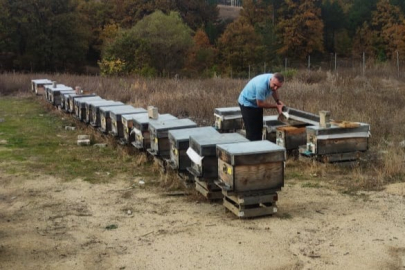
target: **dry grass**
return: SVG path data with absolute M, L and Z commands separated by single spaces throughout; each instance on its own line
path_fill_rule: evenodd
M 177 173 L 171 170 L 169 170 L 164 173 L 161 174 L 160 181 L 162 187 L 166 189 L 171 191 L 176 190 L 180 190 L 184 189 L 184 185 L 181 182 L 181 180 L 177 174 Z
M 389 66 L 378 66 L 373 69 L 368 69 L 365 77 L 350 69 L 337 72 L 313 71 L 298 71 L 291 79 L 287 80 L 280 92 L 281 99 L 289 106 L 316 114 L 321 110 L 331 111 L 331 117 L 335 120 L 343 120 L 369 123 L 371 127 L 370 148 L 370 159 L 360 164 L 358 168 L 339 172 L 344 173 L 349 182 L 362 187 L 374 187 L 383 185 L 392 181 L 402 180 L 405 174 L 404 149 L 399 147 L 401 141 L 405 141 L 405 121 L 403 116 L 405 112 L 405 81 L 396 77 L 397 73 L 391 70 Z M 29 93 L 31 79 L 47 78 L 72 87 L 78 85 L 107 99 L 122 101 L 137 107 L 145 107 L 152 105 L 158 107 L 160 113 L 169 113 L 181 118 L 188 117 L 203 126 L 213 125 L 214 121 L 213 110 L 218 107 L 237 106 L 237 97 L 247 80 L 233 79 L 207 79 L 201 80 L 183 79 L 179 80 L 169 79 L 147 79 L 138 77 L 122 78 L 109 78 L 94 76 L 83 76 L 64 74 L 21 74 L 5 73 L 0 75 L 0 95 Z M 319 164 L 304 167 L 307 174 L 326 176 L 331 168 L 326 168 Z M 383 158 L 373 158 L 383 151 L 387 153 Z M 145 161 L 141 154 L 137 159 L 139 164 Z M 274 114 L 274 111 L 268 110 L 266 114 Z M 114 144 L 113 140 L 108 142 Z

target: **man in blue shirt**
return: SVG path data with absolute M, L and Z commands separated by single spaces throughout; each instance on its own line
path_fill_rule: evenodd
M 280 100 L 278 94 L 278 89 L 281 88 L 284 82 L 284 76 L 278 72 L 273 74 L 264 74 L 256 76 L 249 81 L 240 94 L 238 100 L 246 130 L 246 138 L 252 141 L 262 140 L 263 116 L 263 108 L 276 108 L 280 114 L 284 105 Z M 265 99 L 271 95 L 277 103 L 273 104 Z

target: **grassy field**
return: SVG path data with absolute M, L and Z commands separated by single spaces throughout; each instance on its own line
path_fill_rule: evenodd
M 169 113 L 181 118 L 188 117 L 202 126 L 212 125 L 214 121 L 213 108 L 236 106 L 236 100 L 247 79 L 210 79 L 202 80 L 180 79 L 148 79 L 135 77 L 121 78 L 114 78 L 83 76 L 64 74 L 0 74 L 0 117 L 6 120 L 0 124 L 0 140 L 6 141 L 1 147 L 0 157 L 5 161 L 0 166 L 10 171 L 14 170 L 29 173 L 39 169 L 54 174 L 59 174 L 66 179 L 81 177 L 89 181 L 104 181 L 116 177 L 121 173 L 136 175 L 139 170 L 137 166 L 149 167 L 144 157 L 131 150 L 115 147 L 101 149 L 75 146 L 77 135 L 91 133 L 96 142 L 108 140 L 111 146 L 116 144 L 112 139 L 102 137 L 97 133 L 66 115 L 56 111 L 30 94 L 30 83 L 32 79 L 47 78 L 72 87 L 79 85 L 84 89 L 96 93 L 104 98 L 120 101 L 139 107 L 156 106 L 160 113 Z M 345 168 L 328 164 L 307 164 L 296 161 L 287 161 L 286 179 L 317 180 L 323 179 L 348 189 L 366 188 L 378 189 L 391 182 L 403 181 L 405 174 L 405 152 L 404 147 L 405 135 L 405 83 L 403 79 L 391 76 L 392 72 L 381 66 L 367 72 L 367 76 L 361 76 L 349 70 L 337 73 L 321 71 L 296 71 L 288 73 L 286 83 L 280 91 L 281 100 L 288 106 L 316 114 L 321 110 L 329 110 L 333 119 L 368 123 L 371 127 L 370 149 L 357 167 Z M 78 125 L 77 131 L 65 131 L 64 125 Z M 275 114 L 270 109 L 266 114 Z
M 0 127 L 0 169 L 10 174 L 25 175 L 29 177 L 42 174 L 51 175 L 66 180 L 70 180 L 78 178 L 92 182 L 109 182 L 118 177 L 128 177 L 133 178 L 141 175 L 146 177 L 154 175 L 148 163 L 141 163 L 137 161 L 141 157 L 136 154 L 128 155 L 127 149 L 117 146 L 111 139 L 102 136 L 69 116 L 53 109 L 40 98 L 32 96 L 24 96 L 22 97 L 1 97 L 0 102 L 0 116 L 2 120 Z M 77 137 L 81 134 L 91 135 L 94 143 L 106 143 L 107 147 L 77 146 Z M 66 130 L 64 126 L 76 126 L 74 131 Z

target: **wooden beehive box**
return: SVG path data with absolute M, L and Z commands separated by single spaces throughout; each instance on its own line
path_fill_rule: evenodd
M 298 150 L 299 146 L 307 144 L 306 143 L 306 128 L 307 124 L 301 124 L 303 125 L 291 126 L 287 126 L 277 127 L 276 130 L 276 144 L 280 146 L 285 148 L 287 151 L 294 150 Z
M 170 130 L 190 128 L 197 127 L 197 124 L 191 120 L 186 118 L 187 119 L 177 119 L 162 121 L 150 121 L 149 125 L 150 141 L 150 149 L 147 149 L 149 153 L 155 156 L 158 156 L 165 159 L 170 159 L 170 142 L 168 138 L 168 133 Z
M 170 114 L 160 114 L 158 115 L 158 119 L 150 119 L 148 115 L 149 114 L 145 115 L 139 115 L 134 117 L 133 120 L 133 130 L 131 131 L 134 136 L 134 140 L 132 143 L 133 146 L 140 150 L 144 150 L 150 148 L 150 137 L 149 126 L 150 122 L 158 121 L 158 122 L 178 119 L 178 118 Z
M 215 127 L 218 131 L 222 132 L 226 132 L 235 131 L 241 129 L 242 129 L 242 117 L 240 109 L 240 107 L 226 107 L 222 108 L 217 108 L 214 110 L 215 122 Z
M 31 84 L 32 92 L 33 92 L 38 95 L 43 95 L 45 92 L 45 85 L 51 85 L 54 83 L 50 80 L 46 79 L 34 79 L 36 80 L 31 80 Z
M 174 169 L 181 171 L 186 171 L 187 167 L 191 167 L 191 161 L 186 152 L 189 146 L 189 142 L 190 136 L 200 135 L 204 135 L 208 137 L 215 135 L 220 134 L 215 128 L 211 127 L 197 127 L 193 128 L 182 129 L 172 130 L 169 131 L 170 151 L 170 160 L 169 165 Z
M 53 90 L 55 90 L 59 88 L 67 90 L 72 90 L 74 89 L 63 84 L 58 84 L 54 83 L 50 85 L 45 85 L 44 88 L 44 96 L 45 100 L 46 100 L 50 103 L 52 103 L 53 95 Z
M 72 112 L 74 108 L 73 105 L 73 103 L 72 98 L 80 95 L 76 94 L 77 93 L 71 93 L 69 94 L 65 94 L 63 95 L 64 99 L 64 110 L 67 112 Z
M 55 99 L 55 95 L 59 94 L 61 91 L 73 93 L 74 92 L 73 88 L 70 87 L 62 84 L 58 84 L 57 83 L 56 88 L 54 84 L 50 85 L 46 85 L 45 88 L 45 99 L 50 103 L 54 105 L 56 105 Z
M 119 138 L 123 138 L 124 134 L 124 130 L 122 120 L 122 115 L 128 114 L 132 114 L 147 113 L 147 110 L 143 108 L 136 108 L 131 106 L 132 108 L 129 107 L 124 109 L 112 108 L 110 112 L 111 124 L 111 129 L 110 134 L 114 136 Z
M 77 107 L 75 101 L 76 99 L 83 98 L 90 98 L 99 97 L 95 94 L 80 94 L 78 95 L 69 95 L 69 108 L 68 112 L 72 113 L 75 116 L 77 114 L 76 111 Z
M 123 135 L 122 140 L 121 138 L 122 143 L 127 144 L 132 143 L 135 139 L 135 135 L 133 131 L 132 133 L 133 127 L 133 121 L 134 117 L 141 116 L 145 117 L 149 114 L 147 113 L 138 113 L 134 114 L 126 114 L 122 115 L 121 119 L 123 127 Z
M 74 93 L 70 93 L 68 94 L 64 94 L 64 110 L 67 112 L 72 113 L 74 110 L 74 106 L 73 99 L 76 97 L 81 97 L 84 95 Z
M 114 101 L 103 99 L 99 100 L 86 100 L 83 102 L 85 109 L 85 114 L 83 120 L 86 123 L 90 123 L 90 121 L 92 118 L 92 112 L 91 105 L 96 104 L 104 104 L 107 102 L 114 102 Z
M 205 136 L 204 134 L 200 135 L 190 136 L 189 145 L 189 149 L 187 150 L 187 154 L 191 161 L 191 166 L 186 169 L 196 177 L 206 179 L 218 179 L 218 162 L 216 154 L 216 145 L 218 144 L 237 143 L 250 141 L 243 136 L 237 133 L 224 133 L 222 134 Z
M 121 106 L 126 105 L 123 103 L 118 101 L 114 101 L 108 100 L 109 101 L 101 102 L 96 102 L 89 105 L 89 110 L 88 114 L 89 120 L 90 125 L 96 128 L 101 126 L 101 117 L 100 108 L 106 107 Z
M 74 108 L 75 117 L 82 121 L 85 119 L 86 112 L 85 103 L 87 101 L 100 101 L 105 100 L 98 96 L 93 96 L 95 97 L 90 97 L 76 98 L 74 101 L 75 110 Z
M 286 126 L 288 125 L 278 119 L 278 115 L 271 115 L 269 116 L 264 116 L 263 119 L 263 131 L 262 136 L 263 134 L 263 139 L 267 140 L 271 142 L 276 143 L 277 133 L 276 131 L 277 127 L 281 127 Z
M 64 112 L 68 112 L 69 102 L 68 102 L 70 94 L 71 95 L 76 95 L 75 92 L 68 92 L 64 93 L 61 93 L 61 101 L 60 106 L 61 110 L 66 111 Z
M 217 144 L 218 168 L 218 179 L 222 185 L 220 186 L 227 191 L 232 191 L 236 193 L 241 193 L 263 191 L 279 191 L 284 185 L 284 163 L 286 159 L 286 153 L 285 149 L 271 142 L 265 140 L 263 141 L 256 141 L 242 142 L 230 144 Z
M 332 122 L 332 126 L 328 128 L 326 127 L 312 126 L 306 127 L 306 131 L 307 135 L 306 140 L 306 151 L 316 156 L 330 155 L 329 162 L 338 161 L 342 161 L 346 159 L 356 159 L 356 152 L 363 152 L 368 150 L 368 141 L 370 134 L 370 124 L 354 122 Z M 353 153 L 353 155 L 341 155 L 345 153 Z
M 108 133 L 110 132 L 112 127 L 110 113 L 112 110 L 117 111 L 128 111 L 133 109 L 134 107 L 130 105 L 122 105 L 120 106 L 111 106 L 101 107 L 99 108 L 100 116 L 100 120 L 101 122 L 99 130 L 104 133 Z
M 51 99 L 52 104 L 57 107 L 61 108 L 62 106 L 62 95 L 65 94 L 73 94 L 76 92 L 73 90 L 61 90 L 59 91 L 53 91 L 53 97 Z

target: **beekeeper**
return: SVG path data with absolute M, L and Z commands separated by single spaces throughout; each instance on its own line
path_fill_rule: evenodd
M 279 114 L 280 114 L 284 105 L 279 98 L 278 91 L 282 86 L 284 82 L 284 76 L 280 73 L 269 73 L 256 76 L 249 81 L 239 95 L 238 101 L 240 108 L 246 131 L 246 138 L 252 141 L 262 140 L 263 116 L 263 108 L 273 108 L 277 109 Z M 273 103 L 266 99 L 271 95 L 276 103 Z

